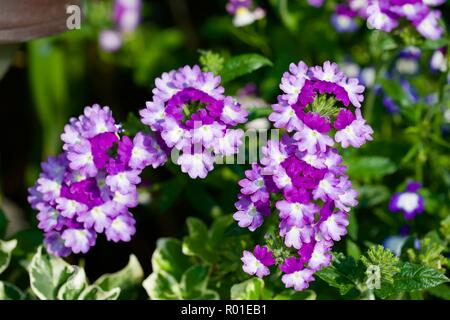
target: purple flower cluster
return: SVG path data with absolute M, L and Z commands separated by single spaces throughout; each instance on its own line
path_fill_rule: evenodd
M 233 16 L 233 23 L 236 27 L 240 27 L 252 24 L 256 21 L 265 18 L 265 10 L 259 7 L 255 7 L 252 0 L 229 0 L 226 6 L 226 9 L 229 14 Z
M 344 32 L 354 31 L 357 27 L 355 19 L 358 16 L 367 21 L 368 27 L 389 32 L 398 27 L 403 20 L 409 21 L 423 37 L 435 40 L 440 38 L 443 33 L 443 29 L 439 24 L 439 20 L 441 16 L 441 12 L 434 8 L 446 2 L 443 0 L 435 0 L 431 1 L 425 0 L 348 0 L 336 6 L 336 11 L 332 18 L 332 22 L 336 28 L 337 31 Z
M 169 150 L 175 149 L 181 153 L 177 160 L 183 172 L 188 173 L 191 178 L 205 178 L 213 168 L 216 156 L 222 157 L 236 154 L 242 142 L 243 130 L 231 128 L 237 125 L 246 122 L 248 113 L 231 97 L 223 95 L 224 89 L 220 84 L 221 79 L 210 72 L 202 72 L 198 66 L 185 66 L 185 67 L 165 73 L 161 77 L 156 79 L 152 100 L 146 103 L 146 108 L 140 111 L 143 123 L 147 125 L 160 136 Z
M 134 31 L 139 24 L 140 20 L 141 0 L 115 0 L 113 12 L 113 21 L 115 24 L 115 28 L 104 30 L 100 33 L 100 45 L 104 51 L 116 51 L 122 46 L 123 34 L 125 33 Z
M 404 218 L 407 220 L 412 220 L 417 214 L 421 214 L 424 209 L 424 200 L 422 196 L 417 192 L 421 187 L 420 183 L 416 182 L 409 182 L 404 192 L 395 193 L 392 197 L 389 204 L 389 210 L 392 212 L 403 212 Z
M 368 140 L 372 140 L 372 130 L 362 117 L 360 109 L 364 88 L 356 78 L 346 78 L 335 63 L 327 61 L 322 66 L 308 67 L 305 63 L 291 64 L 288 71 L 282 77 L 280 87 L 283 92 L 278 98 L 278 102 L 272 106 L 273 112 L 269 117 L 276 127 L 287 130 L 280 141 L 270 140 L 262 150 L 264 155 L 259 164 L 254 163 L 251 170 L 245 172 L 245 178 L 239 182 L 241 189 L 236 205 L 237 211 L 233 216 L 238 222 L 239 226 L 253 231 L 262 225 L 266 216 L 270 215 L 272 210 L 277 210 L 279 218 L 279 236 L 283 238 L 284 245 L 281 249 L 285 254 L 276 256 L 280 268 L 284 273 L 282 280 L 286 287 L 292 287 L 296 290 L 303 290 L 314 280 L 313 273 L 331 263 L 330 251 L 334 241 L 338 241 L 347 233 L 348 213 L 352 207 L 357 206 L 356 193 L 345 172 L 341 157 L 333 144 L 338 143 L 344 148 L 351 146 L 358 148 Z M 245 252 L 243 259 L 245 272 L 261 277 L 268 274 L 267 264 L 255 255 Z M 268 244 L 269 249 L 279 253 L 281 248 L 273 248 Z M 348 108 L 351 104 L 356 108 L 354 113 Z
M 66 256 L 72 253 L 86 253 L 96 242 L 97 233 L 105 233 L 107 240 L 115 242 L 122 241 L 129 241 L 135 232 L 135 221 L 128 209 L 135 207 L 138 203 L 136 185 L 140 183 L 140 173 L 148 165 L 156 167 L 165 163 L 167 157 L 153 136 L 139 132 L 132 141 L 128 136 L 120 134 L 120 126 L 116 124 L 109 107 L 94 106 L 85 108 L 84 114 L 77 118 L 72 118 L 61 136 L 64 152 L 56 157 L 50 157 L 47 162 L 42 164 L 42 171 L 35 185 L 29 189 L 29 201 L 34 209 L 38 210 L 39 228 L 45 232 L 45 243 L 49 252 L 59 256 Z

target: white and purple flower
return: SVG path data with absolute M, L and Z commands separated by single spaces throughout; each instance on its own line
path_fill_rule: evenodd
M 153 100 L 146 103 L 146 108 L 140 111 L 142 122 L 147 125 L 159 136 L 169 150 L 176 149 L 181 152 L 178 162 L 184 172 L 188 173 L 191 178 L 205 178 L 209 172 L 213 169 L 216 157 L 228 156 L 237 153 L 243 134 L 242 130 L 232 128 L 246 121 L 248 113 L 231 97 L 224 97 L 224 88 L 220 86 L 220 77 L 214 75 L 210 72 L 202 72 L 199 66 L 185 67 L 165 73 L 155 80 L 156 86 L 153 90 Z
M 243 263 L 243 271 L 251 275 L 255 275 L 260 278 L 262 278 L 270 274 L 269 267 L 275 264 L 275 260 L 273 257 L 273 253 L 269 251 L 267 247 L 263 246 L 256 245 L 252 253 L 246 250 L 243 251 L 243 256 L 241 259 Z
M 392 197 L 389 204 L 389 210 L 392 212 L 402 212 L 406 220 L 412 220 L 418 214 L 423 213 L 424 209 L 424 201 L 423 196 L 417 193 L 421 186 L 419 182 L 409 182 L 404 192 L 395 193 Z

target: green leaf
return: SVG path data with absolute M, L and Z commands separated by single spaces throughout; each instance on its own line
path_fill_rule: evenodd
M 95 285 L 90 285 L 82 292 L 78 299 L 81 300 L 117 300 L 120 294 L 120 288 L 116 288 L 106 291 L 100 288 L 99 286 Z
M 14 237 L 17 241 L 17 248 L 13 251 L 13 255 L 18 257 L 29 256 L 31 257 L 37 250 L 39 246 L 43 243 L 43 234 L 40 230 L 34 229 L 28 229 L 30 230 L 25 230 L 17 232 Z
M 187 255 L 200 257 L 206 264 L 213 264 L 217 259 L 220 252 L 220 247 L 222 246 L 225 239 L 225 234 L 227 229 L 230 225 L 232 220 L 231 216 L 221 216 L 215 219 L 210 229 L 209 230 L 204 222 L 197 218 L 193 217 L 189 217 L 186 222 L 188 227 L 189 235 L 183 238 L 183 253 Z
M 351 289 L 355 287 L 354 283 L 341 273 L 333 267 L 327 267 L 317 272 L 316 275 L 331 286 L 335 288 L 339 289 L 340 294 L 343 295 L 347 294 Z
M 410 107 L 414 105 L 414 104 L 409 95 L 407 94 L 398 81 L 385 78 L 383 78 L 379 79 L 385 93 L 391 98 L 397 102 L 403 107 Z
M 261 279 L 255 277 L 238 284 L 233 285 L 231 288 L 231 300 L 256 300 L 260 299 L 263 295 L 264 285 L 264 281 Z
M 30 85 L 29 85 L 38 121 L 43 129 L 43 142 L 44 154 L 48 155 L 56 153 L 60 145 L 59 136 L 67 119 L 70 104 L 69 97 L 69 91 L 68 70 L 70 65 L 67 63 L 63 46 L 57 45 L 53 38 L 42 38 L 27 43 L 27 68 L 29 72 Z
M 347 228 L 348 230 L 349 235 L 353 240 L 357 240 L 358 236 L 358 231 L 359 227 L 358 222 L 356 215 L 356 214 L 354 211 L 349 214 L 349 224 Z
M 272 62 L 266 58 L 260 55 L 256 54 L 244 54 L 232 57 L 226 60 L 220 73 L 223 84 L 244 75 L 251 73 L 265 66 L 272 66 Z
M 167 272 L 162 270 L 152 273 L 148 278 L 144 280 L 143 285 L 149 296 L 151 300 L 177 300 L 182 298 L 178 282 L 174 277 Z
M 361 251 L 359 247 L 356 243 L 349 239 L 346 239 L 346 247 L 347 255 L 352 257 L 356 260 L 358 260 L 361 255 Z
M 65 262 L 62 259 L 50 256 L 41 245 L 33 257 L 29 266 L 30 285 L 32 290 L 37 297 L 42 300 L 53 300 L 57 298 L 58 291 L 61 287 L 69 278 L 75 272 L 75 268 Z
M 181 278 L 185 270 L 189 268 L 192 264 L 189 257 L 185 256 L 182 252 L 181 242 L 179 240 L 172 238 L 162 238 L 157 241 L 157 247 L 155 251 L 152 256 L 152 266 L 153 272 L 157 272 L 162 271 L 166 272 L 173 276 L 178 282 Z
M 373 207 L 387 201 L 391 197 L 391 193 L 388 187 L 381 185 L 364 185 L 357 188 L 359 193 L 360 203 L 360 207 Z
M 351 179 L 356 180 L 363 181 L 364 183 L 368 183 L 375 180 L 378 180 L 387 175 L 394 173 L 397 169 L 396 164 L 388 158 L 377 156 L 359 156 L 357 157 L 352 157 L 346 158 L 344 162 L 347 166 L 347 172 Z
M 17 240 L 13 240 L 7 241 L 0 240 L 0 274 L 8 267 L 10 262 L 11 258 L 12 251 L 16 248 L 17 242 Z
M 6 229 L 8 225 L 8 221 L 5 214 L 1 208 L 0 211 L 0 238 L 4 238 L 6 231 Z
M 423 265 L 404 262 L 401 266 L 400 271 L 394 277 L 394 282 L 391 284 L 383 284 L 380 289 L 374 291 L 381 298 L 385 298 L 404 292 L 409 292 L 432 288 L 449 281 L 449 280 L 446 276 L 435 269 L 424 266 Z
M 306 290 L 299 292 L 292 290 L 286 290 L 281 293 L 276 295 L 273 299 L 274 300 L 316 300 L 317 296 L 316 293 L 312 290 Z
M 138 293 L 138 289 L 141 285 L 143 278 L 144 273 L 142 268 L 136 256 L 132 254 L 129 259 L 127 266 L 121 270 L 115 273 L 109 274 L 104 274 L 93 283 L 105 291 L 108 291 L 118 287 L 121 289 L 120 295 L 119 299 L 133 299 L 137 298 Z
M 76 266 L 71 266 L 74 268 L 74 272 L 60 288 L 57 294 L 57 300 L 76 300 L 88 285 L 86 275 L 84 269 Z
M 170 209 L 176 202 L 177 199 L 180 195 L 184 188 L 186 181 L 182 176 L 179 176 L 161 183 L 161 190 L 159 206 L 160 206 L 160 211 L 163 213 Z
M 340 294 L 343 295 L 347 294 L 349 291 L 355 287 L 355 283 L 357 279 L 358 266 L 353 257 L 345 257 L 341 254 L 333 255 L 333 260 L 332 265 L 316 272 L 316 275 L 331 286 L 339 289 Z
M 201 258 L 208 263 L 213 263 L 215 256 L 215 252 L 212 251 L 209 241 L 208 233 L 209 233 L 207 226 L 200 219 L 192 217 L 188 217 L 186 222 L 188 229 L 189 235 L 185 237 L 184 236 L 182 249 L 184 254 L 192 256 L 197 256 Z
M 122 123 L 122 128 L 124 129 L 124 133 L 130 136 L 134 136 L 139 132 L 148 133 L 149 129 L 148 126 L 144 125 L 140 120 L 134 113 L 130 112 L 127 117 L 126 121 Z
M 181 295 L 182 293 L 183 298 L 188 299 L 192 299 L 194 298 L 207 289 L 209 268 L 201 265 L 197 265 L 190 268 L 183 274 L 180 285 Z
M 21 300 L 23 299 L 25 295 L 19 288 L 12 284 L 7 282 L 0 281 L 0 300 Z
M 428 288 L 427 291 L 433 295 L 439 298 L 446 300 L 450 300 L 450 286 L 443 284 L 440 285 L 435 287 Z

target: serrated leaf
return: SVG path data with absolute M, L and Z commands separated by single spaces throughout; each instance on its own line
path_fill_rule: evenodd
M 11 259 L 12 251 L 16 248 L 17 244 L 17 240 L 13 240 L 7 241 L 0 240 L 0 274 L 8 267 Z
M 70 276 L 74 274 L 75 270 L 72 266 L 68 264 L 61 259 L 49 255 L 41 245 L 33 257 L 29 266 L 30 286 L 35 295 L 42 300 L 53 300 L 57 298 L 58 291 L 64 283 L 68 280 Z
M 355 287 L 355 282 L 357 281 L 358 277 L 359 268 L 353 257 L 346 257 L 341 254 L 333 254 L 333 261 L 331 266 L 322 269 L 318 271 L 315 275 L 316 275 L 331 286 L 339 289 L 340 294 L 343 295 L 347 294 L 349 291 Z
M 58 291 L 57 296 L 57 300 L 75 300 L 79 297 L 82 292 L 88 285 L 86 275 L 84 269 L 76 266 L 71 266 L 74 268 L 74 272 L 60 288 Z
M 158 272 L 154 272 L 143 282 L 143 286 L 149 296 L 151 300 L 177 300 L 182 298 L 181 295 L 179 285 L 176 279 L 171 275 L 163 270 L 159 270 Z
M 152 266 L 153 272 L 157 272 L 162 271 L 166 272 L 173 276 L 177 281 L 179 281 L 185 270 L 191 266 L 191 262 L 189 257 L 185 256 L 182 252 L 182 248 L 181 243 L 179 240 L 172 238 L 162 238 L 157 241 L 157 247 L 155 251 L 152 256 Z
M 120 294 L 120 288 L 116 288 L 106 291 L 100 288 L 99 286 L 95 285 L 90 285 L 82 292 L 78 299 L 79 300 L 117 300 Z
M 233 285 L 231 288 L 231 300 L 256 300 L 260 299 L 263 295 L 264 285 L 264 281 L 261 279 L 255 277 L 238 284 Z
M 331 286 L 335 288 L 339 289 L 340 294 L 343 295 L 347 294 L 351 289 L 355 287 L 354 283 L 347 278 L 333 267 L 327 267 L 317 272 L 316 275 Z
M 126 267 L 116 273 L 106 274 L 103 275 L 93 283 L 98 286 L 103 290 L 108 291 L 118 287 L 121 289 L 120 295 L 119 299 L 132 299 L 136 298 L 138 293 L 137 288 L 139 288 L 142 282 L 144 274 L 141 266 L 136 256 L 132 254 Z
M 394 277 L 394 282 L 391 284 L 384 283 L 381 288 L 374 291 L 380 298 L 386 298 L 402 292 L 408 292 L 432 288 L 449 281 L 449 280 L 446 276 L 435 269 L 424 266 L 423 265 L 404 262 L 401 266 L 400 271 Z
M 12 284 L 7 282 L 0 281 L 0 300 L 21 300 L 23 299 L 25 295 L 19 288 Z
M 220 73 L 223 84 L 244 75 L 251 73 L 265 66 L 272 66 L 272 62 L 266 58 L 260 55 L 256 54 L 244 54 L 232 57 L 226 60 L 222 69 Z

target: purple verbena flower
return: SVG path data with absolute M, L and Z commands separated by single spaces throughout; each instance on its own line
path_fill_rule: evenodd
M 424 210 L 424 200 L 422 195 L 417 192 L 420 188 L 420 184 L 417 182 L 409 182 L 404 192 L 395 193 L 390 200 L 389 207 L 390 212 L 402 212 L 406 220 L 412 220 L 417 214 L 421 214 Z
M 220 78 L 209 72 L 202 72 L 198 66 L 185 66 L 185 67 L 165 73 L 155 80 L 156 86 L 153 90 L 153 100 L 146 103 L 146 108 L 140 111 L 143 123 L 148 125 L 155 133 L 160 136 L 169 150 L 178 149 L 181 153 L 177 162 L 181 167 L 182 171 L 188 173 L 191 178 L 205 178 L 209 172 L 213 169 L 216 157 L 228 156 L 237 153 L 244 132 L 232 128 L 237 125 L 245 122 L 248 114 L 232 97 L 223 96 L 224 89 L 220 85 Z
M 243 255 L 241 259 L 243 263 L 243 270 L 247 273 L 251 275 L 255 275 L 260 278 L 262 278 L 270 274 L 269 268 L 268 267 L 276 263 L 272 252 L 268 251 L 267 247 L 263 246 L 256 245 L 254 249 L 253 254 L 245 249 Z

